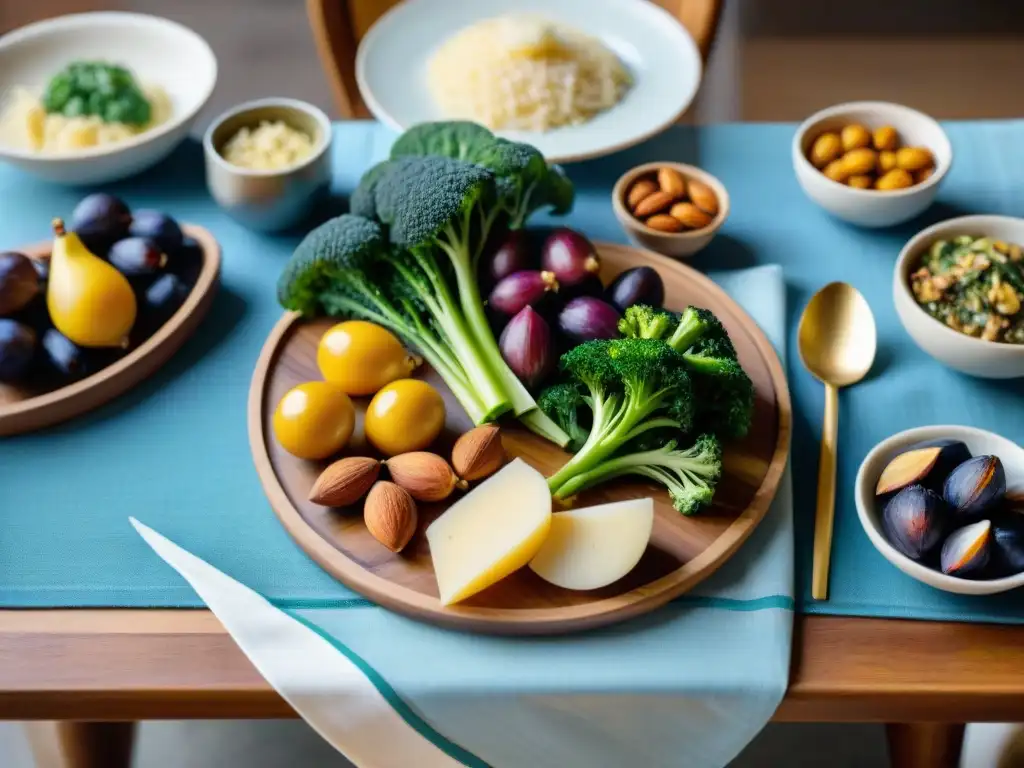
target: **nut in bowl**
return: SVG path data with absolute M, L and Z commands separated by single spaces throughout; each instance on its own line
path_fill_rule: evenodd
M 792 146 L 792 158 L 798 181 L 808 197 L 838 218 L 864 227 L 886 227 L 906 221 L 921 213 L 932 203 L 952 161 L 951 145 L 941 126 L 931 117 L 905 106 L 884 102 L 852 102 L 831 107 L 814 114 L 798 127 Z
M 855 489 L 858 517 L 870 541 L 887 560 L 909 576 L 938 589 L 961 594 L 993 594 L 1024 586 L 1024 500 L 1019 495 L 1024 476 L 1024 451 L 1014 442 L 985 430 L 961 426 L 934 426 L 906 430 L 880 443 L 865 458 L 857 474 Z
M 729 196 L 723 184 L 715 177 L 694 166 L 666 161 L 644 164 L 630 170 L 617 181 L 612 194 L 613 209 L 630 240 L 637 245 L 669 256 L 688 257 L 703 249 L 715 235 L 729 214 Z
M 269 98 L 241 104 L 215 119 L 205 134 L 203 145 L 206 164 L 207 185 L 212 196 L 224 210 L 246 227 L 267 232 L 284 230 L 299 224 L 327 191 L 330 180 L 330 149 L 332 135 L 330 121 L 322 111 L 307 103 L 285 98 Z
M 947 366 L 967 374 L 984 378 L 1024 378 L 1024 248 L 1024 219 L 1003 216 L 973 215 L 948 220 L 929 227 L 913 237 L 903 248 L 896 262 L 893 279 L 893 301 L 903 326 L 920 348 Z

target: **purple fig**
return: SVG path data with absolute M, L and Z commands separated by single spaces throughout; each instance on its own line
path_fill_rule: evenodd
M 621 315 L 614 307 L 599 299 L 587 296 L 574 299 L 567 303 L 558 316 L 558 321 L 560 332 L 575 344 L 590 340 L 615 338 L 619 337 L 618 324 Z
M 547 322 L 531 306 L 526 306 L 509 321 L 500 336 L 499 345 L 503 357 L 511 369 L 522 382 L 531 388 L 538 386 L 552 370 L 555 358 L 551 332 Z
M 504 278 L 516 272 L 532 269 L 535 265 L 531 256 L 529 238 L 524 230 L 512 230 L 505 234 L 494 249 L 485 257 L 479 273 L 481 281 L 487 286 L 492 286 Z
M 553 273 L 544 271 L 524 270 L 511 274 L 500 280 L 491 293 L 489 299 L 489 305 L 495 310 L 509 316 L 514 316 L 527 306 L 536 306 L 550 293 L 556 293 L 560 286 Z
M 664 286 L 659 274 L 653 268 L 646 266 L 640 266 L 625 271 L 618 275 L 607 289 L 607 300 L 618 309 L 623 312 L 630 306 L 637 304 L 643 304 L 657 308 L 662 308 L 664 300 Z
M 541 263 L 543 269 L 553 273 L 561 284 L 566 287 L 574 286 L 596 275 L 600 269 L 600 260 L 592 243 L 580 233 L 568 228 L 558 228 L 547 237 L 542 246 L 541 253 Z

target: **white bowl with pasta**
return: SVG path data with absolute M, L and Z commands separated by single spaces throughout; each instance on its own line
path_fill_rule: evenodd
M 380 17 L 360 42 L 355 65 L 356 80 L 364 101 L 375 118 L 401 131 L 417 123 L 444 120 L 471 120 L 485 125 L 500 136 L 534 145 L 551 162 L 567 162 L 607 155 L 643 141 L 675 123 L 692 102 L 702 78 L 702 60 L 694 40 L 676 18 L 653 2 L 634 0 L 418 0 L 402 0 Z
M 133 13 L 99 12 L 64 16 L 31 24 L 0 37 L 0 159 L 40 178 L 60 184 L 79 186 L 104 184 L 137 174 L 165 158 L 186 138 L 198 114 L 211 96 L 217 79 L 217 61 L 208 44 L 199 35 L 181 24 L 157 17 Z M 87 115 L 72 117 L 46 110 L 42 98 L 52 78 L 75 62 L 101 62 L 122 67 L 131 74 L 149 105 L 149 117 L 146 123 L 129 124 Z

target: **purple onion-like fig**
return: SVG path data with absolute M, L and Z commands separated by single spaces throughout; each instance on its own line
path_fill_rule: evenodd
M 569 301 L 560 312 L 558 318 L 559 331 L 575 344 L 598 339 L 610 339 L 619 337 L 618 324 L 620 315 L 618 311 L 603 300 L 587 296 L 582 296 Z
M 953 469 L 971 458 L 971 454 L 964 443 L 958 440 L 944 439 L 918 443 L 892 458 L 883 470 L 876 484 L 876 495 L 887 495 L 911 484 L 921 484 L 937 492 L 941 492 L 944 481 Z
M 964 526 L 952 532 L 943 544 L 940 555 L 940 566 L 943 573 L 954 576 L 970 576 L 978 574 L 989 562 L 991 550 L 992 526 L 988 519 Z
M 523 270 L 511 274 L 499 281 L 492 291 L 488 301 L 490 306 L 495 310 L 509 316 L 514 316 L 527 306 L 536 306 L 550 293 L 556 293 L 559 289 L 559 284 L 553 273 L 545 271 Z
M 883 510 L 882 519 L 882 528 L 888 540 L 898 551 L 914 560 L 920 560 L 934 550 L 943 538 L 945 504 L 940 496 L 920 485 L 911 485 L 904 488 L 887 502 Z
M 617 276 L 607 289 L 607 300 L 618 309 L 623 312 L 630 306 L 637 304 L 643 304 L 657 308 L 662 308 L 664 300 L 664 286 L 660 276 L 656 270 L 647 266 L 641 266 L 624 271 Z
M 503 358 L 519 379 L 528 387 L 532 388 L 538 386 L 552 370 L 555 359 L 555 355 L 551 331 L 548 324 L 541 315 L 530 306 L 526 306 L 511 319 L 502 331 L 499 341 L 499 345 Z
M 1009 576 L 1024 572 L 1024 514 L 1017 511 L 1009 510 L 994 518 L 992 529 L 992 551 L 991 556 L 998 576 Z
M 1006 477 L 1002 463 L 998 457 L 990 455 L 983 455 L 972 458 L 953 469 L 946 479 L 943 488 L 943 496 L 948 505 L 962 518 L 977 518 L 990 511 L 1003 501 L 1006 491 Z
M 546 238 L 541 249 L 541 264 L 543 269 L 553 273 L 561 285 L 568 288 L 583 282 L 590 277 L 596 276 L 600 269 L 600 260 L 592 243 L 583 234 L 565 227 L 556 229 Z
M 486 255 L 481 266 L 480 276 L 487 286 L 492 286 L 504 278 L 516 272 L 533 269 L 534 265 L 531 253 L 529 238 L 526 232 L 522 230 L 512 230 L 505 233 L 494 249 Z

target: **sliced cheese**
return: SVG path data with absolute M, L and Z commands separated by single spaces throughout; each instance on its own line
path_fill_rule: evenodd
M 547 536 L 551 521 L 551 496 L 545 477 L 520 459 L 516 459 L 462 498 L 427 527 L 426 532 L 442 604 L 451 605 L 472 596 L 527 564 L 535 555 Z
M 646 548 L 652 532 L 654 515 L 653 501 L 650 497 L 611 503 L 602 505 L 559 512 L 552 516 L 550 533 L 539 551 L 529 564 L 531 569 L 546 581 L 561 587 L 574 590 L 592 590 L 611 584 L 629 573 L 638 563 Z

